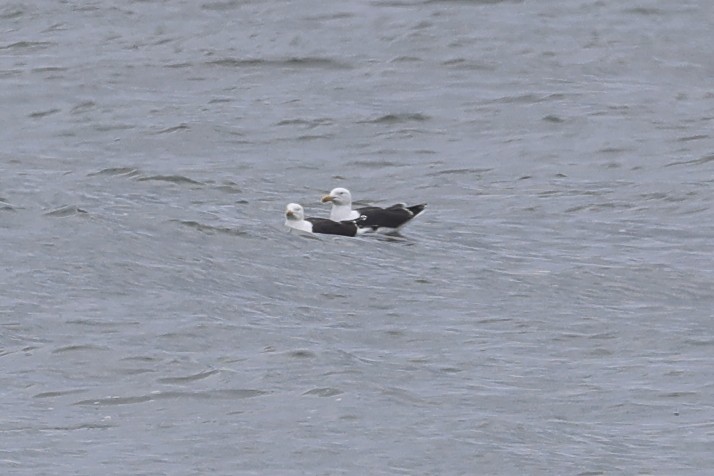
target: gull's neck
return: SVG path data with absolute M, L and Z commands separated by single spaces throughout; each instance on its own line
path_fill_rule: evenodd
M 330 214 L 330 219 L 334 221 L 354 220 L 360 217 L 359 212 L 352 210 L 351 204 L 347 204 L 339 205 L 333 203 L 332 208 Z
M 302 231 L 312 233 L 312 224 L 305 220 L 294 220 L 286 219 L 285 224 L 287 227 Z

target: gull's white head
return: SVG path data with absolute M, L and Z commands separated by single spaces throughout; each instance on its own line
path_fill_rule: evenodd
M 327 195 L 323 196 L 321 201 L 324 203 L 331 202 L 336 205 L 341 206 L 351 206 L 352 201 L 350 192 L 344 188 L 335 188 Z
M 291 221 L 300 221 L 304 220 L 304 210 L 302 206 L 296 203 L 291 203 L 287 205 L 285 213 L 286 220 Z

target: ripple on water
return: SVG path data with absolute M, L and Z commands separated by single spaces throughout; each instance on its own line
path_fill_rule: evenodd
M 88 176 L 99 176 L 103 175 L 112 176 L 119 176 L 134 177 L 140 175 L 140 173 L 138 169 L 131 167 L 114 167 L 110 168 L 106 168 L 99 171 L 88 174 Z
M 151 176 L 145 176 L 139 177 L 135 180 L 142 182 L 147 181 L 154 181 L 167 182 L 176 184 L 180 185 L 184 185 L 203 186 L 205 183 L 180 175 L 155 175 Z
M 44 213 L 45 216 L 54 217 L 58 217 L 60 218 L 74 216 L 88 216 L 88 212 L 85 210 L 74 205 L 67 205 L 52 210 Z
M 322 397 L 330 397 L 338 395 L 345 393 L 339 389 L 328 387 L 324 387 L 322 388 L 316 388 L 306 391 L 301 395 L 312 395 Z
M 418 113 L 391 113 L 389 114 L 382 115 L 372 119 L 357 121 L 357 123 L 372 124 L 394 124 L 414 122 L 422 122 L 430 120 L 432 118 L 426 114 Z
M 171 219 L 170 222 L 178 223 L 183 226 L 211 235 L 216 234 L 222 234 L 232 236 L 250 236 L 250 234 L 246 231 L 231 227 L 215 226 L 205 224 L 194 221 L 186 220 L 181 220 Z
M 132 396 L 112 396 L 96 399 L 86 399 L 75 402 L 74 405 L 81 406 L 107 406 L 132 405 L 161 400 L 188 399 L 210 400 L 219 399 L 245 399 L 252 398 L 269 394 L 268 391 L 253 389 L 235 388 L 237 389 L 221 389 L 206 391 L 195 392 L 185 391 L 158 391 L 148 394 Z
M 191 375 L 176 377 L 167 377 L 158 379 L 158 382 L 163 383 L 170 383 L 174 384 L 179 383 L 186 383 L 205 379 L 213 375 L 220 373 L 220 371 L 216 369 L 206 371 L 197 373 Z
M 330 58 L 314 57 L 292 57 L 281 59 L 247 58 L 240 59 L 238 58 L 226 58 L 205 62 L 210 66 L 217 66 L 235 68 L 269 68 L 312 69 L 339 70 L 352 69 L 348 63 Z

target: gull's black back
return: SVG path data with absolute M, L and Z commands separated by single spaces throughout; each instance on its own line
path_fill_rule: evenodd
M 388 228 L 398 228 L 425 210 L 426 204 L 421 204 L 407 207 L 403 204 L 396 204 L 387 208 L 373 207 L 363 207 L 356 210 L 365 218 L 359 224 L 360 227 L 370 227 L 375 230 L 381 227 Z
M 358 228 L 354 221 L 350 221 L 336 222 L 329 219 L 321 218 L 315 218 L 312 217 L 304 219 L 313 225 L 313 233 L 327 234 L 347 236 L 355 236 Z

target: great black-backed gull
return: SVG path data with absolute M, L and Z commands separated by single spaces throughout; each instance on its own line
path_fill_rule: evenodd
M 285 215 L 286 219 L 284 224 L 289 228 L 311 233 L 330 234 L 334 235 L 355 236 L 359 230 L 358 224 L 366 218 L 359 216 L 355 219 L 340 221 L 334 221 L 330 219 L 309 217 L 305 219 L 303 207 L 296 203 L 291 203 L 287 205 Z
M 352 200 L 350 192 L 344 188 L 335 188 L 329 194 L 322 197 L 322 203 L 332 202 L 332 208 L 330 214 L 330 220 L 337 221 L 352 220 L 363 217 L 359 224 L 361 231 L 395 232 L 415 217 L 422 213 L 426 207 L 426 204 L 408 206 L 403 203 L 396 204 L 386 208 L 374 207 L 363 207 L 352 211 Z

